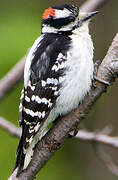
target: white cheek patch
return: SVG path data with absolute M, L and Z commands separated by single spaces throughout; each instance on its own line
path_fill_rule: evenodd
M 64 8 L 63 10 L 56 10 L 55 8 L 55 18 L 57 19 L 61 18 L 65 18 L 71 15 L 71 12 L 68 10 Z

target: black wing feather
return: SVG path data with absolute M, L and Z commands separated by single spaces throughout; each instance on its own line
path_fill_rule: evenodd
M 30 69 L 31 73 L 28 86 L 24 88 L 24 91 L 22 91 L 19 118 L 20 125 L 22 126 L 22 136 L 19 143 L 17 153 L 17 158 L 15 168 L 18 166 L 19 168 L 19 173 L 23 167 L 25 156 L 25 154 L 23 150 L 25 147 L 25 149 L 29 147 L 30 143 L 26 142 L 26 138 L 30 138 L 32 136 L 34 137 L 38 130 L 36 132 L 35 130 L 31 133 L 29 133 L 29 129 L 34 129 L 34 128 L 37 124 L 38 123 L 43 123 L 54 106 L 56 102 L 56 100 L 59 94 L 55 94 L 55 89 L 54 91 L 53 87 L 56 87 L 56 91 L 58 91 L 60 87 L 60 83 L 56 84 L 49 83 L 44 86 L 42 86 L 42 81 L 46 82 L 47 78 L 55 78 L 59 81 L 59 77 L 64 75 L 64 69 L 60 69 L 57 71 L 52 70 L 53 65 L 56 64 L 57 56 L 58 58 L 59 53 L 62 53 L 66 58 L 66 53 L 69 48 L 70 43 L 70 38 L 61 34 L 57 35 L 58 34 L 49 33 L 51 34 L 45 34 L 43 38 L 40 43 L 40 45 L 36 50 L 34 53 L 34 57 L 33 57 Z M 48 104 L 42 102 L 40 103 L 36 103 L 38 102 L 32 100 L 33 94 L 41 99 L 46 98 L 47 100 L 51 99 L 52 106 L 48 106 Z M 33 112 L 41 112 L 41 113 L 45 112 L 45 116 L 43 117 L 34 116 L 34 117 L 27 113 L 25 109 L 28 109 Z M 66 59 L 62 59 L 63 62 Z M 34 87 L 34 89 L 31 88 Z

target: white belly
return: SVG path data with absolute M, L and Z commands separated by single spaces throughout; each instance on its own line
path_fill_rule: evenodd
M 62 86 L 60 90 L 60 95 L 58 98 L 56 103 L 57 105 L 55 110 L 57 114 L 65 114 L 71 111 L 77 107 L 79 103 L 83 100 L 84 97 L 90 89 L 93 77 L 94 66 L 93 63 L 93 46 L 90 35 L 87 33 L 85 34 L 84 32 L 84 36 L 79 31 L 79 35 L 77 34 L 71 36 L 72 40 L 72 46 L 71 51 L 69 51 L 67 55 L 68 59 L 66 62 L 66 67 L 69 67 L 64 77 L 60 79 Z

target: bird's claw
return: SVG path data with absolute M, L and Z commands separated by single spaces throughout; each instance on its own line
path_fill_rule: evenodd
M 110 86 L 110 83 L 107 81 L 101 79 L 97 77 L 97 75 L 98 67 L 101 62 L 101 60 L 97 60 L 94 65 L 94 74 L 93 72 L 94 80 L 95 80 L 105 85 L 106 86 Z M 94 82 L 93 81 L 93 86 L 95 86 Z

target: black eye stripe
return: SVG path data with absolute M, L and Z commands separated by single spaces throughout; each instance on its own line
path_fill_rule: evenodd
M 50 19 L 49 18 L 45 20 L 43 20 L 43 24 L 48 24 L 52 27 L 55 27 L 56 29 L 60 29 L 60 28 L 69 24 L 70 23 L 75 21 L 75 17 L 74 16 L 70 16 L 66 18 Z

